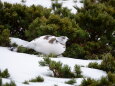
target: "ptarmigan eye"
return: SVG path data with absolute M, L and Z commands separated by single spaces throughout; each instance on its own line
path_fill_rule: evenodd
M 62 37 L 62 39 L 65 39 L 65 37 Z

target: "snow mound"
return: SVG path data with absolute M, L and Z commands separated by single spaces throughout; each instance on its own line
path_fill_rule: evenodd
M 37 57 L 36 55 L 32 55 L 20 53 L 14 52 L 7 49 L 9 48 L 1 47 L 0 48 L 0 69 L 3 70 L 7 68 L 8 69 L 11 76 L 7 79 L 3 79 L 3 83 L 8 82 L 12 80 L 16 82 L 17 86 L 26 86 L 28 85 L 26 85 L 22 83 L 26 80 L 29 80 L 40 75 L 40 76 L 44 78 L 44 82 L 40 83 L 28 83 L 30 84 L 27 86 L 55 86 L 53 85 L 64 86 L 72 86 L 64 83 L 66 82 L 64 81 L 68 81 L 70 79 L 62 78 L 56 78 L 48 76 L 49 75 L 53 74 L 52 73 L 47 66 L 43 67 L 38 64 L 39 60 L 40 61 L 44 59 L 41 57 Z M 87 68 L 87 65 L 91 62 L 96 62 L 100 63 L 102 61 L 98 60 L 85 60 L 75 59 L 64 57 L 61 57 L 57 58 L 52 58 L 52 60 L 59 61 L 70 66 L 72 71 L 73 69 L 75 64 L 77 64 L 85 67 L 81 67 L 82 72 L 83 76 L 88 77 L 95 79 L 99 79 L 103 76 L 106 76 L 106 73 L 103 71 L 95 69 Z M 79 85 L 81 82 L 83 78 L 76 78 L 77 83 L 75 83 L 75 85 Z

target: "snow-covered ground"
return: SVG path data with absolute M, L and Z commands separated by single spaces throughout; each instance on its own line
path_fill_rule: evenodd
M 74 7 L 73 6 L 83 7 L 83 4 L 79 2 L 81 1 L 79 0 L 66 0 L 62 1 L 64 0 L 59 0 L 60 3 L 63 3 L 63 7 L 68 7 L 66 8 L 72 9 L 70 10 L 74 13 L 76 13 L 76 11 Z M 51 0 L 26 0 L 25 5 L 29 6 L 34 4 L 35 5 L 41 5 L 45 7 L 50 8 L 52 3 Z M 16 3 L 21 3 L 21 0 L 0 0 L 3 2 Z M 77 1 L 77 3 L 74 3 L 74 1 Z
M 70 80 L 66 78 L 58 78 L 50 77 L 49 75 L 53 74 L 52 73 L 47 66 L 43 67 L 38 64 L 39 61 L 43 60 L 43 57 L 39 57 L 35 55 L 26 54 L 22 53 L 18 53 L 13 51 L 10 51 L 8 48 L 4 47 L 0 47 L 0 69 L 3 70 L 6 68 L 8 68 L 10 75 L 11 75 L 9 79 L 3 79 L 4 84 L 5 82 L 9 82 L 11 80 L 15 81 L 17 85 L 18 86 L 52 86 L 56 85 L 61 86 L 73 86 L 71 85 L 65 84 L 65 80 L 66 81 Z M 103 76 L 106 76 L 106 73 L 103 71 L 97 69 L 87 68 L 87 65 L 91 62 L 96 62 L 101 63 L 101 60 L 86 60 L 76 59 L 64 57 L 60 57 L 56 58 L 52 58 L 52 60 L 59 61 L 70 66 L 72 71 L 73 69 L 75 64 L 77 64 L 81 66 L 82 74 L 85 77 L 89 77 L 95 79 L 99 79 Z M 36 83 L 32 83 L 32 82 L 27 85 L 26 85 L 22 83 L 26 80 L 29 80 L 35 77 L 39 76 L 39 75 L 44 78 L 44 82 Z M 10 38 L 12 43 L 14 43 L 14 42 L 20 45 L 23 45 L 29 42 L 16 38 Z M 76 79 L 77 84 L 76 82 L 74 85 L 79 85 L 81 82 L 83 78 L 76 78 Z

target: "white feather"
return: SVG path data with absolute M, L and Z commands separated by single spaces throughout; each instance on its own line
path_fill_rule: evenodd
M 68 39 L 67 37 L 63 36 L 58 37 L 52 36 L 51 36 L 46 39 L 44 39 L 47 35 L 43 36 L 40 37 L 35 39 L 28 43 L 26 47 L 33 49 L 36 51 L 47 55 L 52 54 L 59 55 L 63 53 L 66 49 L 66 43 Z M 49 42 L 52 38 L 56 39 L 53 43 L 49 43 Z

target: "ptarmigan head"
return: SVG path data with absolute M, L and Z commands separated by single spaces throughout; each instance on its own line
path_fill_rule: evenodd
M 35 50 L 36 51 L 47 55 L 52 54 L 57 55 L 61 55 L 66 49 L 66 43 L 68 39 L 69 38 L 65 36 L 61 36 L 59 37 L 48 35 L 44 35 L 46 36 L 42 36 L 38 38 L 36 38 L 36 39 L 31 41 L 27 46 L 27 47 Z
M 60 43 L 64 45 L 65 45 L 68 40 L 68 37 L 64 36 L 59 36 L 61 37 L 56 37 L 56 40 Z

